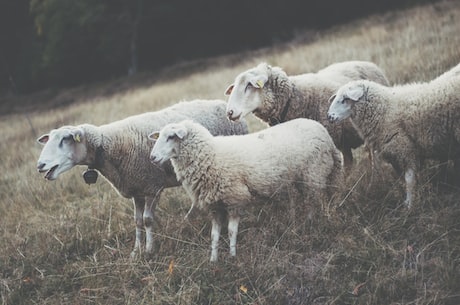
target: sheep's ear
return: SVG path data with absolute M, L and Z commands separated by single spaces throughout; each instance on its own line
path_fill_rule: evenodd
M 357 86 L 350 88 L 347 90 L 347 94 L 346 94 L 348 98 L 356 102 L 364 95 L 364 88 L 361 86 Z
M 84 131 L 82 129 L 78 128 L 79 129 L 75 129 L 70 132 L 73 137 L 74 141 L 79 143 L 80 141 L 81 143 L 81 140 L 84 134 Z
M 183 139 L 187 134 L 187 130 L 184 128 L 177 128 L 179 129 L 175 130 L 175 133 L 176 135 L 179 139 Z
M 231 95 L 232 92 L 234 87 L 234 84 L 231 84 L 226 90 L 224 94 L 227 96 Z
M 159 131 L 155 131 L 148 135 L 148 138 L 153 141 L 154 141 L 158 140 L 160 134 Z
M 333 95 L 329 98 L 328 103 L 331 104 L 336 97 L 338 95 L 335 94 Z
M 263 88 L 268 80 L 268 77 L 265 75 L 259 75 L 254 77 L 250 79 L 249 80 L 249 81 L 254 88 L 261 89 Z
M 37 139 L 37 142 L 43 145 L 44 145 L 48 142 L 49 138 L 49 134 L 45 134 L 43 135 Z

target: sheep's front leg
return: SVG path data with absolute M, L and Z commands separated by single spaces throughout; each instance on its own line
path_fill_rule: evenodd
M 210 261 L 212 262 L 216 262 L 218 258 L 218 245 L 222 226 L 221 221 L 217 217 L 213 217 L 212 221 L 211 236 L 211 254 Z
M 381 161 L 379 158 L 379 152 L 378 152 L 371 147 L 368 147 L 369 158 L 371 163 L 371 176 L 368 187 L 369 189 L 375 182 L 377 177 L 380 177 L 382 173 L 381 165 Z
M 236 213 L 231 213 L 229 216 L 228 229 L 228 233 L 230 245 L 230 255 L 233 257 L 237 256 L 236 255 L 236 245 L 237 241 L 238 227 L 240 218 L 238 214 Z
M 412 204 L 414 196 L 414 194 L 416 186 L 416 179 L 415 172 L 412 168 L 408 168 L 405 173 L 406 193 L 406 199 L 404 203 L 408 209 L 409 208 L 410 208 Z

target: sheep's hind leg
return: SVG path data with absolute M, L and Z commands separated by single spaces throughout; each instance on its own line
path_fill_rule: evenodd
M 160 198 L 161 193 L 163 189 L 161 187 L 153 197 L 149 196 L 145 197 L 147 203 L 144 210 L 143 217 L 143 221 L 146 233 L 146 249 L 145 251 L 147 256 L 152 255 L 153 251 L 153 240 L 154 242 L 153 234 L 154 216 L 155 210 Z
M 216 262 L 218 258 L 218 247 L 219 241 L 222 225 L 219 219 L 215 219 L 217 218 L 215 216 L 212 220 L 211 237 L 211 254 L 210 261 L 212 262 Z
M 343 157 L 344 167 L 346 175 L 349 175 L 352 169 L 353 163 L 353 156 L 351 147 L 343 147 L 341 150 Z
M 239 214 L 235 211 L 230 213 L 229 217 L 228 228 L 228 232 L 230 247 L 230 255 L 233 257 L 237 256 L 236 255 L 236 245 L 237 241 L 238 227 L 240 218 Z
M 405 173 L 406 191 L 406 199 L 404 203 L 405 204 L 407 208 L 411 208 L 412 203 L 414 200 L 414 194 L 416 186 L 416 178 L 414 170 L 412 168 L 408 168 Z
M 134 205 L 134 216 L 136 227 L 135 243 L 133 251 L 131 253 L 131 258 L 134 259 L 138 257 L 139 254 L 140 256 L 142 246 L 143 230 L 144 228 L 143 217 L 145 205 L 145 198 L 143 197 L 136 197 L 133 199 Z
M 218 259 L 218 247 L 222 226 L 222 225 L 228 217 L 228 213 L 224 206 L 220 202 L 212 205 L 211 209 L 212 215 L 211 241 L 211 254 L 210 261 L 215 263 Z

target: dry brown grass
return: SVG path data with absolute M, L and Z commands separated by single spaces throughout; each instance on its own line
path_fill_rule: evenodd
M 403 189 L 388 167 L 375 185 L 368 187 L 368 162 L 360 159 L 328 216 L 318 211 L 313 219 L 308 221 L 307 212 L 298 207 L 296 220 L 289 219 L 287 208 L 275 203 L 248 209 L 242 219 L 237 258 L 232 260 L 226 255 L 228 247 L 223 237 L 219 264 L 209 265 L 209 222 L 206 215 L 198 215 L 190 221 L 182 221 L 190 201 L 179 187 L 165 192 L 156 215 L 156 255 L 152 260 L 131 262 L 128 257 L 133 245 L 134 227 L 131 202 L 122 198 L 102 179 L 94 186 L 86 186 L 80 176 L 84 168 L 73 169 L 52 183 L 44 181 L 34 169 L 41 147 L 33 142 L 39 134 L 61 125 L 88 122 L 100 125 L 129 115 L 161 108 L 183 99 L 223 97 L 223 91 L 238 73 L 263 61 L 284 67 L 291 74 L 315 70 L 337 61 L 357 59 L 374 61 L 384 69 L 392 82 L 399 83 L 431 79 L 460 62 L 460 2 L 449 2 L 371 17 L 324 32 L 302 33 L 291 43 L 248 53 L 212 59 L 201 68 L 188 69 L 191 73 L 109 96 L 94 96 L 82 98 L 79 103 L 53 110 L 3 116 L 0 122 L 2 137 L 0 144 L 1 165 L 0 190 L 0 292 L 3 304 L 460 304 L 460 189 L 433 175 L 436 167 L 427 168 L 422 202 L 409 211 L 402 209 Z M 258 120 L 250 118 L 251 130 L 263 128 Z M 180 75 L 180 66 L 174 74 Z

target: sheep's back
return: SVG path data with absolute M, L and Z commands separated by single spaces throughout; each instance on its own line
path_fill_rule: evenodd
M 337 82 L 341 85 L 345 84 L 350 81 L 364 79 L 373 81 L 387 86 L 389 83 L 382 69 L 375 64 L 371 62 L 363 61 L 347 61 L 333 64 L 317 72 L 322 78 Z
M 428 83 L 421 83 L 399 86 L 391 89 L 387 94 L 391 108 L 391 114 L 392 120 L 398 122 L 397 124 L 416 146 L 419 150 L 420 154 L 426 157 L 445 158 L 460 154 L 460 78 L 454 78 L 448 79 L 444 77 L 442 81 L 435 81 Z
M 148 135 L 154 131 L 158 131 L 167 124 L 182 121 L 191 118 L 204 126 L 214 135 L 247 134 L 247 126 L 244 120 L 236 123 L 229 121 L 226 117 L 225 109 L 226 105 L 224 101 L 205 101 L 182 102 L 162 110 L 135 115 L 122 120 L 101 126 L 100 129 L 110 141 L 109 153 L 114 159 L 113 163 L 117 164 L 118 172 L 111 177 L 106 177 L 119 191 L 124 197 L 155 195 L 159 188 L 166 187 L 179 186 L 170 161 L 161 166 L 149 162 L 149 155 L 154 143 L 148 139 Z
M 326 183 L 327 177 L 333 169 L 334 161 L 331 152 L 336 149 L 332 140 L 325 128 L 316 121 L 305 119 L 295 119 L 255 133 L 242 136 L 222 137 L 215 138 L 216 156 L 225 169 L 222 173 L 231 173 L 229 177 L 244 177 L 250 189 L 256 189 L 265 196 L 271 197 L 274 191 L 281 187 L 284 181 L 288 186 L 295 182 L 302 184 L 311 189 L 312 184 L 321 185 Z

